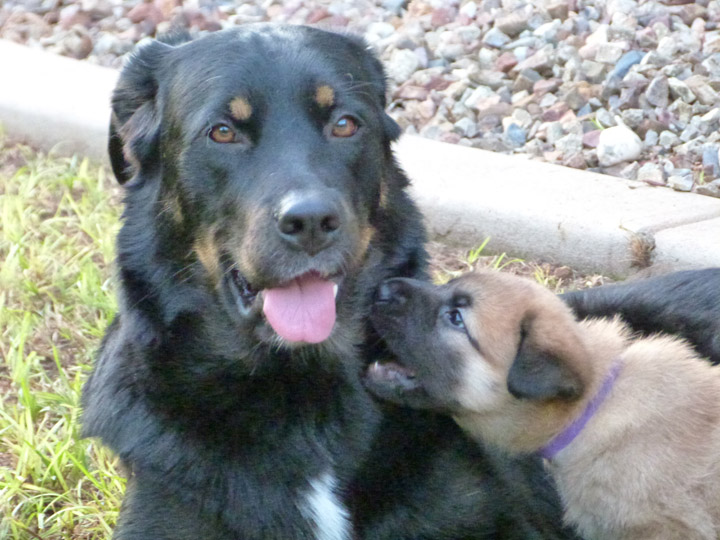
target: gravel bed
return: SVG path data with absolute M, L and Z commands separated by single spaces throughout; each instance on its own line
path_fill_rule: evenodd
M 308 24 L 362 34 L 385 61 L 390 82 L 390 112 L 406 131 L 433 139 L 506 153 L 524 154 L 536 159 L 720 198 L 720 1 L 552 0 L 444 0 L 317 1 L 309 0 L 232 2 L 223 0 L 5 0 L 0 7 L 0 37 L 107 66 L 121 66 L 123 57 L 139 40 L 180 26 L 198 34 L 249 22 L 268 21 Z

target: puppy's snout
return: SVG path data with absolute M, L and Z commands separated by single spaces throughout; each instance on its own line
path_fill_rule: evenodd
M 410 287 L 402 278 L 395 278 L 382 282 L 376 294 L 375 303 L 381 305 L 383 309 L 397 313 L 402 312 L 409 299 Z
M 312 192 L 300 193 L 294 192 L 289 194 L 282 200 L 279 210 L 276 214 L 276 224 L 279 235 L 287 243 L 312 255 L 316 254 L 332 245 L 341 233 L 344 220 L 341 203 L 333 193 L 325 192 Z

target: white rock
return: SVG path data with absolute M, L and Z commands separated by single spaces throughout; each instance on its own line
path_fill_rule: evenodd
M 472 19 L 477 15 L 478 8 L 477 4 L 473 1 L 471 1 L 462 6 L 460 10 L 460 13 Z
M 630 129 L 623 125 L 618 125 L 604 130 L 600 133 L 599 142 L 597 148 L 597 154 L 600 165 L 607 167 L 623 162 L 636 160 L 640 157 L 643 147 L 641 139 Z
M 405 49 L 395 49 L 392 54 L 389 62 L 387 65 L 387 73 L 390 78 L 399 83 L 401 83 L 408 79 L 420 66 L 420 60 L 412 51 Z

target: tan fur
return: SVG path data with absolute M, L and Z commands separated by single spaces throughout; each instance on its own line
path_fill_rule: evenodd
M 253 110 L 250 104 L 247 99 L 241 96 L 237 96 L 230 103 L 230 110 L 232 115 L 236 120 L 243 121 L 247 121 L 252 115 Z
M 322 85 L 316 88 L 315 99 L 319 106 L 324 107 L 331 107 L 334 103 L 334 89 L 326 85 Z
M 671 336 L 633 337 L 620 321 L 587 320 L 577 323 L 561 300 L 538 285 L 527 280 L 494 273 L 481 273 L 463 278 L 464 290 L 471 290 L 473 305 L 462 313 L 467 329 L 480 345 L 482 355 L 465 342 L 465 378 L 457 395 L 462 407 L 454 415 L 458 423 L 472 435 L 513 452 L 529 452 L 542 447 L 574 420 L 597 392 L 614 361 L 620 356 L 624 365 L 609 396 L 576 439 L 548 464 L 563 499 L 567 521 L 576 526 L 584 539 L 650 540 L 720 539 L 720 371 L 695 354 L 688 344 Z M 579 399 L 570 401 L 561 399 L 535 400 L 514 398 L 505 384 L 519 344 L 519 324 L 532 320 L 527 336 L 542 350 L 556 354 L 584 381 L 585 389 Z
M 379 204 L 380 208 L 387 208 L 389 199 L 389 188 L 386 181 L 382 178 L 380 186 L 380 197 Z
M 220 277 L 219 258 L 219 249 L 216 242 L 214 229 L 208 229 L 199 235 L 197 240 L 194 242 L 193 247 L 198 259 L 205 269 L 213 282 L 218 282 Z
M 163 201 L 161 213 L 169 215 L 172 220 L 175 224 L 181 224 L 184 219 L 181 203 L 177 194 L 167 193 L 162 200 Z

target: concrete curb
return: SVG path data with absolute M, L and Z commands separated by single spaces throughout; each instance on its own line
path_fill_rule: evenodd
M 64 155 L 78 154 L 107 162 L 107 137 L 110 114 L 110 96 L 119 75 L 116 71 L 22 46 L 11 42 L 0 40 L 0 73 L 5 74 L 0 85 L 0 123 L 8 135 L 37 147 Z
M 407 136 L 396 144 L 397 157 L 413 181 L 412 192 L 426 216 L 433 238 L 470 248 L 490 237 L 488 252 L 506 252 L 515 256 L 548 260 L 576 268 L 622 277 L 632 273 L 634 263 L 659 263 L 682 267 L 720 266 L 720 199 L 650 187 L 645 184 L 494 153 Z M 0 72 L 13 74 L 11 82 L 0 85 L 0 121 L 9 135 L 41 148 L 64 154 L 75 153 L 106 161 L 106 143 L 110 96 L 117 77 L 116 71 L 34 50 L 0 40 Z
M 413 182 L 413 194 L 425 213 L 431 235 L 447 243 L 469 246 L 489 237 L 488 250 L 493 253 L 504 252 L 517 256 L 561 263 L 584 271 L 597 271 L 619 277 L 630 275 L 637 263 L 659 263 L 679 267 L 720 266 L 720 199 L 688 193 L 678 193 L 665 188 L 654 188 L 646 184 L 490 152 L 437 142 L 417 137 L 403 137 L 396 148 L 398 158 Z

